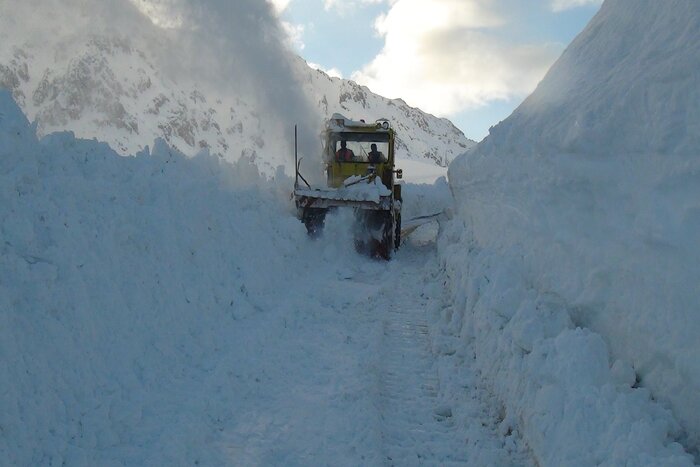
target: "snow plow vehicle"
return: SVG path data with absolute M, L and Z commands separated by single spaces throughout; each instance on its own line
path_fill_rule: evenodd
M 356 248 L 360 252 L 388 260 L 400 245 L 401 239 L 401 185 L 395 182 L 402 177 L 402 171 L 395 169 L 394 149 L 395 145 L 395 134 L 388 120 L 380 119 L 373 123 L 351 120 L 339 114 L 335 114 L 327 121 L 323 135 L 323 156 L 327 187 L 312 187 L 300 173 L 300 163 L 295 153 L 296 176 L 294 194 L 298 217 L 305 225 L 309 236 L 316 237 L 322 233 L 326 215 L 330 210 L 342 207 L 354 208 L 353 234 Z

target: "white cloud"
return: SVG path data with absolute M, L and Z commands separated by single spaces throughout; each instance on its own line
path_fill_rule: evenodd
M 551 0 L 551 9 L 556 12 L 558 12 L 578 7 L 589 5 L 601 5 L 603 0 Z
M 544 44 L 525 45 L 500 39 L 504 35 L 496 29 L 507 25 L 506 18 L 497 13 L 497 0 L 433 0 L 429 4 L 423 0 L 393 0 L 389 12 L 377 19 L 375 26 L 378 33 L 385 38 L 384 48 L 373 61 L 351 76 L 354 80 L 387 97 L 401 97 L 410 104 L 441 116 L 450 116 L 467 109 L 480 107 L 494 100 L 525 96 L 532 91 L 560 51 L 560 46 Z
M 304 25 L 297 24 L 293 24 L 285 21 L 281 21 L 281 25 L 284 32 L 287 37 L 287 45 L 290 49 L 300 51 L 305 48 L 305 44 L 303 41 L 303 36 L 305 29 Z
M 288 6 L 291 0 L 268 0 L 268 2 L 272 4 L 274 10 L 278 15 L 282 13 Z
M 305 26 L 300 24 L 296 24 L 283 20 L 280 18 L 291 2 L 291 0 L 265 0 L 272 6 L 272 10 L 279 19 L 282 30 L 286 36 L 285 41 L 285 45 L 290 49 L 299 53 L 305 49 L 305 44 L 303 40 L 303 36 L 305 31 Z

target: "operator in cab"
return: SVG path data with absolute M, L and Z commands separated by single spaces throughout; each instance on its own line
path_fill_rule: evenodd
M 350 161 L 354 160 L 354 152 L 346 147 L 347 145 L 346 141 L 343 139 L 340 143 L 341 147 L 336 153 L 336 159 L 339 161 Z
M 368 159 L 370 163 L 378 163 L 383 161 L 383 156 L 382 152 L 378 151 L 377 148 L 377 144 L 372 143 L 374 144 L 371 144 L 371 149 L 369 153 L 368 154 Z

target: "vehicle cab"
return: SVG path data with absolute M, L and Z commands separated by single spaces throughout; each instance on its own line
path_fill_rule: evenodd
M 372 123 L 349 120 L 339 114 L 334 114 L 328 122 L 325 132 L 324 159 L 326 163 L 327 182 L 329 187 L 336 188 L 342 186 L 344 181 L 352 176 L 363 176 L 374 173 L 390 191 L 394 191 L 394 173 L 400 178 L 400 172 L 394 172 L 394 132 L 388 121 L 382 119 Z

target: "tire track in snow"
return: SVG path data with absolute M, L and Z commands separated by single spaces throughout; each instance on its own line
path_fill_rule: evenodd
M 438 462 L 443 465 L 466 462 L 466 453 L 462 452 L 466 446 L 454 428 L 449 410 L 439 407 L 437 398 L 439 383 L 431 354 L 427 323 L 422 315 L 421 304 L 411 303 L 401 300 L 389 309 L 384 325 L 384 338 L 382 348 L 382 367 L 380 390 L 380 407 L 383 426 L 382 439 L 386 461 L 390 465 L 431 464 Z
M 382 446 L 385 465 L 394 466 L 429 465 L 433 466 L 470 465 L 532 465 L 528 455 L 497 432 L 499 409 L 491 406 L 492 402 L 485 392 L 474 386 L 474 378 L 468 378 L 469 386 L 454 387 L 458 378 L 445 377 L 444 372 L 454 370 L 457 364 L 451 361 L 441 367 L 438 361 L 442 356 L 434 354 L 427 313 L 434 301 L 443 298 L 429 296 L 424 291 L 424 283 L 435 280 L 436 260 L 434 245 L 418 247 L 407 244 L 390 265 L 383 279 L 385 286 L 380 295 L 384 298 L 377 304 L 384 307 L 383 338 L 380 346 L 379 409 L 382 427 Z

